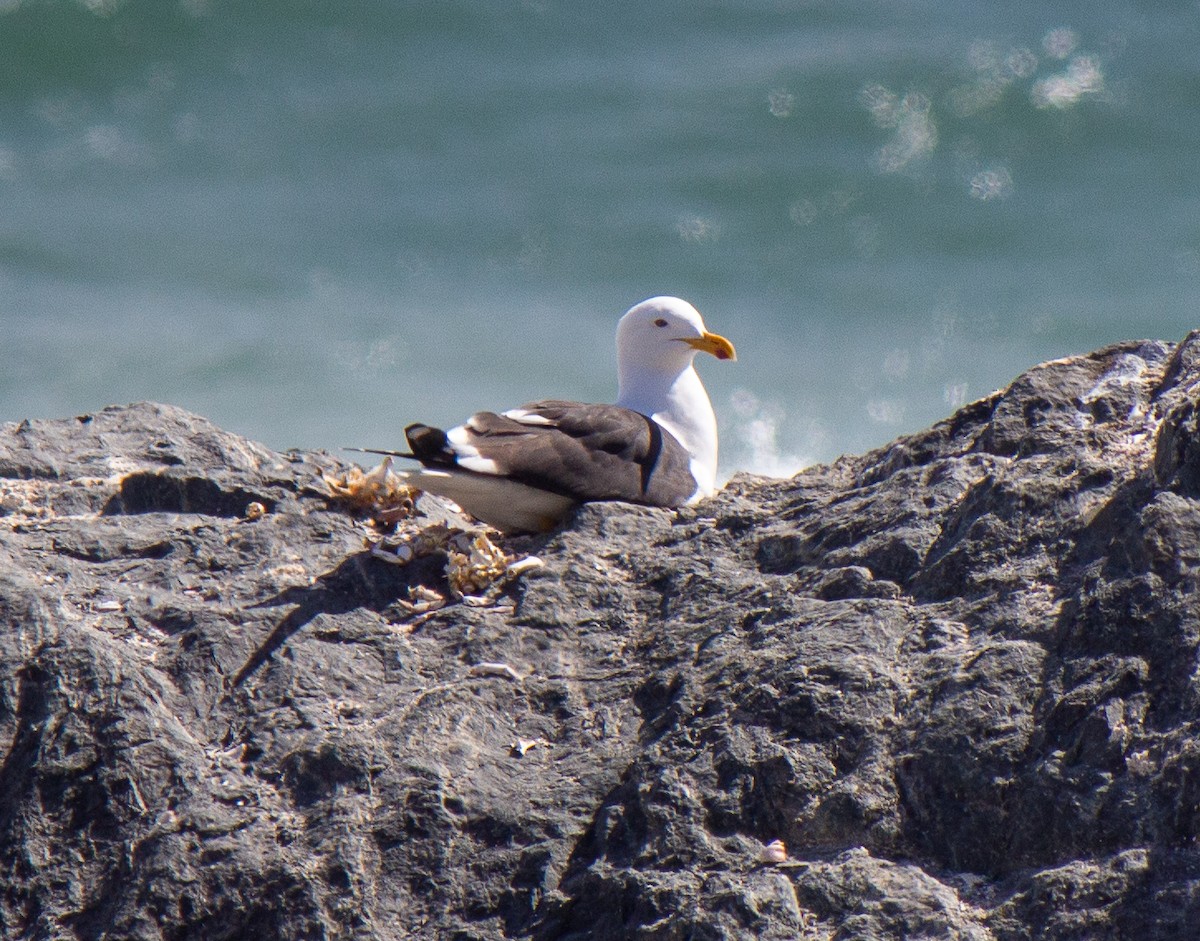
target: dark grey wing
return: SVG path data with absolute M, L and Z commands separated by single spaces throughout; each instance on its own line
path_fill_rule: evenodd
M 680 506 L 687 502 L 698 488 L 690 468 L 690 455 L 671 434 L 648 417 L 618 406 L 549 400 L 530 403 L 503 414 L 482 412 L 472 416 L 465 425 L 471 446 L 496 465 L 497 474 L 581 501 L 620 500 L 659 506 Z

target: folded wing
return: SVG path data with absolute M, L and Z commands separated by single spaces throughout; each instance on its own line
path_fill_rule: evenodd
M 454 469 L 501 478 L 577 501 L 620 500 L 658 506 L 681 506 L 695 494 L 698 485 L 691 471 L 689 454 L 669 432 L 645 415 L 618 406 L 545 399 L 502 413 L 478 412 L 464 424 L 445 432 L 420 424 L 405 429 L 413 454 L 428 468 Z

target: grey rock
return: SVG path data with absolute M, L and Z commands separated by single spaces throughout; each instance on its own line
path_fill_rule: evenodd
M 1040 366 L 926 431 L 781 481 L 739 476 L 711 501 L 676 512 L 612 504 L 585 505 L 559 532 L 505 544 L 544 560 L 488 606 L 457 604 L 419 615 L 402 603 L 414 585 L 445 591 L 441 558 L 393 566 L 364 551 L 365 522 L 330 501 L 321 475 L 346 469 L 327 453 L 275 453 L 175 408 L 145 404 L 0 428 L 0 816 L 0 923 L 6 938 L 695 939 L 1185 939 L 1200 925 L 1200 442 L 1200 334 L 1177 345 L 1132 342 Z M 443 504 L 421 500 L 430 522 L 456 518 Z M 789 859 L 764 863 L 763 846 L 784 840 Z

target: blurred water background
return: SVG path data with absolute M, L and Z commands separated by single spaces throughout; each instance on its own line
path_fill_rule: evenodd
M 776 473 L 884 443 L 998 387 L 1032 364 L 1136 336 L 1175 340 L 1200 323 L 1200 4 L 1194 1 L 970 4 L 944 0 L 673 0 L 587 4 L 562 0 L 0 0 L 0 421 L 67 416 L 141 398 L 177 403 L 276 447 L 397 446 L 405 422 L 454 423 L 479 406 L 506 407 L 541 396 L 612 400 L 614 322 L 630 304 L 658 292 L 686 296 L 739 348 L 738 364 L 701 363 L 722 427 L 722 468 Z

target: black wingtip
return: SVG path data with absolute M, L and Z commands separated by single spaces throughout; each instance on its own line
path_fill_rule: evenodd
M 456 455 L 449 445 L 446 432 L 441 429 L 415 422 L 405 428 L 405 435 L 414 457 L 426 465 L 453 466 L 456 462 Z
M 427 466 L 455 466 L 456 456 L 447 439 L 446 433 L 441 429 L 417 423 L 405 427 L 405 434 L 411 450 L 406 452 L 394 450 L 371 448 L 347 447 L 342 450 L 374 454 L 419 461 Z

